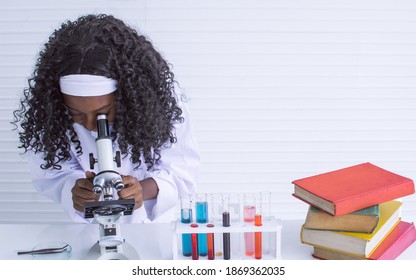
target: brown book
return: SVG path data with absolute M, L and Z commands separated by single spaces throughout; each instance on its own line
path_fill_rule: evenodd
M 314 229 L 355 232 L 372 233 L 376 227 L 378 223 L 379 219 L 379 204 L 374 206 L 368 207 L 351 213 L 338 216 L 333 216 L 327 213 L 312 206 L 310 206 L 307 215 L 304 226 L 305 228 Z

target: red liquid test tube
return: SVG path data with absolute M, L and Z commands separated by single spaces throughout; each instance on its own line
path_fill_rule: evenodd
M 208 251 L 208 260 L 214 260 L 215 258 L 215 254 L 214 237 L 214 233 L 207 233 L 207 237 Z M 207 227 L 211 228 L 215 226 L 213 224 L 209 224 L 208 223 Z
M 255 258 L 257 259 L 261 259 L 262 257 L 262 232 L 255 232 Z M 261 214 L 256 214 L 254 220 L 254 225 L 257 226 L 262 226 L 262 218 Z
M 197 233 L 192 233 L 191 237 L 192 241 L 192 260 L 197 260 L 199 259 L 198 248 L 198 242 Z M 193 228 L 197 228 L 198 226 L 198 225 L 193 223 L 191 226 Z

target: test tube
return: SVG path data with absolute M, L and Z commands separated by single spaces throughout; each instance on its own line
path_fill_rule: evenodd
M 255 258 L 257 259 L 261 259 L 262 257 L 262 232 L 255 232 Z M 255 216 L 254 223 L 256 224 L 254 225 L 259 227 L 262 226 L 262 215 L 260 214 L 256 214 Z
M 244 223 L 248 225 L 252 225 L 254 223 L 254 219 L 256 211 L 255 195 L 252 193 L 245 193 L 244 196 Z M 250 256 L 254 255 L 254 232 L 245 232 L 244 235 L 245 251 L 246 256 Z
M 243 204 L 242 203 L 242 197 L 241 193 L 230 193 L 228 194 L 229 198 L 229 208 L 230 218 L 231 224 L 239 226 L 242 222 L 242 211 L 241 209 Z M 241 241 L 242 243 L 241 233 L 239 232 L 235 232 L 231 233 L 231 253 L 234 257 L 232 258 L 235 258 L 241 254 L 242 250 Z
M 216 226 L 220 226 L 222 222 L 222 193 L 214 193 L 211 197 L 212 200 L 209 203 L 209 221 L 215 225 Z M 223 246 L 222 248 L 223 239 L 222 234 L 214 234 L 214 244 L 217 246 L 214 246 L 215 252 L 215 257 L 222 257 L 223 255 Z
M 214 260 L 215 258 L 215 240 L 214 233 L 212 232 L 208 232 L 207 235 L 207 243 L 208 249 L 207 247 L 208 253 L 208 260 Z M 215 210 L 214 201 L 214 194 L 210 194 L 209 199 L 209 211 L 208 222 L 207 227 L 211 229 L 214 228 L 214 208 Z
M 199 224 L 206 224 L 208 221 L 208 207 L 207 194 L 196 194 L 195 200 L 196 214 L 196 222 Z M 208 254 L 208 246 L 207 233 L 199 233 L 198 236 L 198 251 L 200 256 L 207 256 Z
M 262 217 L 263 220 L 270 220 L 272 219 L 271 210 L 271 192 L 269 191 L 264 191 L 260 192 L 260 202 Z
M 199 258 L 198 241 L 198 234 L 194 233 L 191 234 L 192 244 L 192 260 L 198 260 Z M 193 228 L 197 228 L 199 224 L 193 223 L 190 226 Z
M 229 198 L 229 205 L 230 217 L 232 222 L 237 224 L 241 222 L 242 221 L 241 216 L 242 218 L 241 212 L 241 208 L 242 204 L 241 201 L 241 197 L 240 193 L 230 193 L 228 194 Z
M 257 259 L 261 259 L 262 257 L 263 248 L 262 243 L 262 232 L 257 230 L 254 234 L 255 244 L 254 243 L 255 251 L 255 258 Z M 260 197 L 257 203 L 256 212 L 254 219 L 254 223 L 255 227 L 261 227 L 262 225 L 262 217 L 263 207 L 261 194 L 260 192 Z
M 223 227 L 230 227 L 230 220 L 229 199 L 229 195 L 227 194 L 223 194 L 222 197 L 222 223 Z M 231 257 L 231 252 L 230 233 L 228 232 L 224 232 L 223 235 L 223 256 L 224 260 L 229 260 Z
M 181 223 L 186 224 L 190 224 L 192 221 L 192 195 L 190 194 L 183 194 L 180 196 L 181 214 Z M 182 234 L 182 252 L 183 256 L 187 256 L 188 257 L 192 255 L 192 239 L 191 234 Z

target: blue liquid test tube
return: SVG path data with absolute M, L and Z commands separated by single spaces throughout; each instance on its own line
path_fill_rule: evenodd
M 199 224 L 206 224 L 208 221 L 208 208 L 207 195 L 205 194 L 200 194 L 196 195 L 196 201 L 195 205 L 196 211 L 196 222 Z M 198 252 L 200 256 L 207 256 L 208 254 L 208 241 L 207 234 L 205 233 L 198 233 Z
M 181 205 L 181 223 L 186 224 L 190 224 L 192 221 L 192 196 L 189 194 L 183 194 L 185 195 L 181 195 L 180 199 Z M 187 256 L 188 257 L 192 255 L 192 235 L 190 234 L 182 234 L 182 252 L 183 256 Z

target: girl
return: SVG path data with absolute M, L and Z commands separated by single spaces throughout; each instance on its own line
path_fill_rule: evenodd
M 123 222 L 165 221 L 171 219 L 180 193 L 193 193 L 199 162 L 199 156 L 196 142 L 192 134 L 191 125 L 187 109 L 175 85 L 174 76 L 168 64 L 145 37 L 115 17 L 106 15 L 88 15 L 65 23 L 51 35 L 37 61 L 34 72 L 24 93 L 20 108 L 14 112 L 14 124 L 22 126 L 19 132 L 20 146 L 28 156 L 34 188 L 44 195 L 61 204 L 69 215 L 76 221 L 90 221 L 83 216 L 85 202 L 97 201 L 100 197 L 93 193 L 91 179 L 95 171 L 90 169 L 89 153 L 97 154 L 95 140 L 97 136 L 96 123 L 98 114 L 107 114 L 114 150 L 121 151 L 121 167 L 115 170 L 121 174 L 125 188 L 118 192 L 118 199 L 135 199 L 135 209 L 132 215 L 122 217 Z

